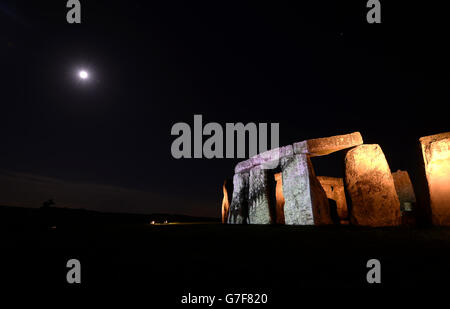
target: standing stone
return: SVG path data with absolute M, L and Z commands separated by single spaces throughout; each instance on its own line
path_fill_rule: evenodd
M 426 176 L 428 187 L 431 212 L 431 217 L 433 225 L 450 225 L 450 132 L 438 134 L 419 138 L 421 146 Z
M 337 210 L 338 215 L 341 220 L 346 220 L 348 217 L 348 211 L 345 193 L 343 178 L 332 177 L 322 176 L 316 176 L 322 186 L 325 192 L 328 199 L 332 199 L 336 202 Z
M 283 193 L 285 200 L 284 210 L 285 224 L 292 225 L 311 225 L 332 224 L 329 211 L 329 204 L 324 190 L 315 176 L 311 161 L 306 153 L 282 158 L 281 162 L 283 189 Z
M 242 224 L 247 222 L 248 210 L 248 202 L 249 180 L 249 173 L 244 172 L 235 174 L 233 178 L 233 195 L 231 204 L 229 209 L 228 218 L 228 224 Z
M 222 223 L 226 223 L 227 221 L 229 209 L 229 196 L 227 188 L 227 180 L 225 180 L 223 186 L 223 191 L 222 210 Z
M 348 151 L 345 158 L 345 183 L 351 202 L 350 222 L 355 225 L 368 226 L 395 226 L 400 224 L 400 203 L 398 199 L 390 169 L 385 157 L 379 145 L 360 145 Z
M 272 219 L 270 213 L 270 208 L 268 190 L 268 171 L 259 165 L 254 167 L 250 170 L 249 184 L 248 215 L 248 224 L 272 224 Z
M 276 223 L 279 224 L 285 224 L 284 213 L 284 207 L 285 201 L 283 193 L 282 184 L 282 177 L 281 173 L 277 173 L 273 176 L 275 177 L 276 185 L 275 193 L 276 201 L 275 213 L 276 219 Z
M 402 211 L 412 211 L 412 205 L 416 203 L 416 199 L 413 187 L 409 175 L 407 171 L 398 170 L 392 174 L 393 178 L 395 187 L 400 203 Z

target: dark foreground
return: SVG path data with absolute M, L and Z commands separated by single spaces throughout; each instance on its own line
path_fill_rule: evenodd
M 421 288 L 446 287 L 450 272 L 450 228 L 381 228 L 373 229 L 344 226 L 326 227 L 258 226 L 234 226 L 215 223 L 192 223 L 160 225 L 153 225 L 145 223 L 87 222 L 45 228 L 31 222 L 26 225 L 8 224 L 3 220 L 1 235 L 2 242 L 1 263 L 2 281 L 8 283 L 9 288 L 27 289 L 66 287 L 70 289 L 127 288 L 146 289 L 151 297 L 177 303 L 184 293 L 232 293 L 238 291 L 245 293 L 264 291 L 280 299 L 280 290 L 288 294 L 282 297 L 294 298 L 299 296 L 285 291 L 284 286 L 291 291 L 300 291 L 304 288 L 320 288 L 365 287 L 371 289 L 383 287 L 400 288 Z M 82 266 L 82 283 L 70 285 L 66 282 L 67 260 L 77 258 Z M 369 285 L 366 280 L 367 261 L 374 258 L 381 262 L 382 283 Z

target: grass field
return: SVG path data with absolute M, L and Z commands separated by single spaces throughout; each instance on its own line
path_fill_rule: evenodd
M 65 226 L 44 229 L 32 227 L 5 227 L 1 230 L 3 278 L 14 284 L 61 286 L 68 285 L 65 281 L 66 268 L 65 264 L 69 258 L 78 258 L 82 265 L 82 286 L 90 288 L 109 286 L 170 287 L 268 287 L 281 288 L 285 286 L 308 287 L 368 287 L 366 262 L 373 258 L 380 259 L 382 270 L 382 287 L 421 287 L 445 284 L 450 271 L 450 229 L 444 228 L 415 229 L 409 228 L 359 228 L 347 226 L 325 227 L 261 226 L 235 226 L 216 223 L 192 222 L 165 225 L 137 224 L 89 224 Z

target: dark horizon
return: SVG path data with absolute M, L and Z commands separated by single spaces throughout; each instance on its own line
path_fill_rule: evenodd
M 65 1 L 30 3 L 23 1 L 5 1 L 0 4 L 0 32 L 1 98 L 0 205 L 10 203 L 40 206 L 45 199 L 53 198 L 58 206 L 110 211 L 146 213 L 161 212 L 217 217 L 220 212 L 223 179 L 233 177 L 234 165 L 243 159 L 174 159 L 171 155 L 171 127 L 178 122 L 186 122 L 192 126 L 194 114 L 203 114 L 203 123 L 280 123 L 280 146 L 308 139 L 360 131 L 366 144 L 375 143 L 382 147 L 392 171 L 399 169 L 413 173 L 420 159 L 417 155 L 418 138 L 450 130 L 445 110 L 449 100 L 449 48 L 445 41 L 448 27 L 445 9 L 383 2 L 382 24 L 366 24 L 366 1 L 344 3 L 337 1 L 295 4 L 283 1 L 270 4 L 248 1 L 220 3 L 179 1 L 161 3 L 106 1 L 82 2 L 82 24 L 67 24 Z M 331 157 L 315 159 L 317 175 L 342 176 L 337 158 Z M 92 74 L 90 83 L 80 83 L 73 74 L 81 67 L 89 69 Z

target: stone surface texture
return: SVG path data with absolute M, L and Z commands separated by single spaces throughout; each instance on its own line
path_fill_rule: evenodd
M 316 176 L 322 186 L 325 192 L 328 199 L 332 199 L 336 202 L 337 210 L 340 219 L 343 220 L 348 217 L 348 209 L 345 195 L 345 191 L 343 178 L 322 176 Z
M 340 135 L 329 137 L 310 139 L 300 142 L 293 144 L 293 149 L 295 154 L 309 154 L 310 157 L 326 155 L 337 151 L 356 146 L 363 144 L 363 140 L 361 134 L 358 132 L 348 134 Z
M 244 161 L 239 162 L 236 166 L 235 169 L 235 174 L 246 172 L 248 172 L 254 165 L 252 158 L 249 159 Z
M 225 180 L 222 188 L 223 190 L 222 210 L 222 223 L 226 223 L 227 221 L 229 209 L 229 196 L 227 188 L 227 180 Z
M 408 211 L 412 211 L 412 205 L 416 203 L 416 199 L 412 183 L 410 179 L 409 175 L 407 171 L 398 170 L 392 174 L 393 178 L 395 187 L 401 206 L 401 210 Z
M 249 173 L 239 173 L 234 175 L 233 180 L 233 195 L 228 215 L 228 223 L 233 224 L 241 224 L 246 223 L 248 212 L 248 202 L 249 180 Z
M 283 189 L 283 193 L 285 201 L 284 212 L 285 224 L 292 225 L 313 225 L 332 224 L 329 209 L 329 205 L 324 190 L 315 176 L 310 159 L 307 154 L 301 154 L 282 158 L 281 162 Z
M 276 197 L 276 205 L 275 209 L 276 217 L 276 223 L 279 224 L 285 224 L 284 215 L 284 207 L 285 201 L 283 193 L 282 182 L 282 177 L 281 173 L 277 173 L 273 176 L 275 177 L 276 185 L 275 191 Z
M 267 183 L 268 171 L 260 165 L 254 167 L 250 170 L 249 183 L 248 211 L 248 224 L 271 224 L 272 222 L 269 199 Z
M 421 146 L 425 170 L 429 193 L 432 223 L 435 225 L 450 225 L 450 132 L 438 134 L 419 138 Z
M 251 159 L 254 166 L 260 165 L 266 169 L 274 169 L 279 167 L 280 159 L 284 157 L 293 155 L 293 148 L 291 144 L 287 146 L 281 147 L 264 152 L 254 156 Z
M 383 152 L 379 145 L 360 145 L 348 151 L 345 158 L 345 183 L 347 191 L 351 201 L 350 222 L 355 225 L 366 226 L 394 226 L 399 225 L 401 220 L 400 203 L 395 189 L 394 182 L 390 169 Z

